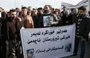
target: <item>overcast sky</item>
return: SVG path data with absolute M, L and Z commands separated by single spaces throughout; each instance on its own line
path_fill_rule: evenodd
M 21 7 L 21 5 L 27 6 L 28 8 L 28 6 L 35 7 L 35 8 L 42 7 L 47 4 L 53 5 L 51 6 L 55 8 L 60 8 L 61 6 L 61 2 L 64 2 L 69 3 L 75 5 L 82 0 L 0 0 L 0 7 L 3 7 L 5 9 L 9 9 L 17 7 Z

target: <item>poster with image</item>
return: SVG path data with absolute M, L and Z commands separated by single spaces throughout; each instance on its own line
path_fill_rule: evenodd
M 48 16 L 43 16 L 43 23 L 44 27 L 48 27 L 51 26 L 52 20 L 53 22 L 53 17 L 50 15 L 46 15 Z
M 59 58 L 68 56 L 73 55 L 74 46 L 75 38 L 75 24 L 71 25 L 70 25 L 59 27 L 55 27 L 43 28 L 29 29 L 21 29 L 20 31 L 21 35 L 22 47 L 23 45 L 24 58 Z

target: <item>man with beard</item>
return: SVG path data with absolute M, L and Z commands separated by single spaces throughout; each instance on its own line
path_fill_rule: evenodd
M 8 57 L 15 58 L 17 56 L 16 52 L 17 54 L 16 49 L 17 44 L 20 39 L 19 32 L 20 34 L 20 29 L 22 25 L 21 24 L 21 19 L 20 18 L 16 16 L 16 12 L 13 8 L 11 11 L 10 9 L 10 17 L 7 17 L 5 22 L 3 23 L 2 32 L 4 39 L 5 37 L 7 47 L 6 47 L 8 51 L 7 52 L 6 54 L 8 54 L 7 58 Z
M 43 20 L 43 26 L 46 27 L 56 26 L 58 23 L 57 19 L 56 21 L 52 13 L 52 7 L 49 5 L 45 5 L 44 7 Z

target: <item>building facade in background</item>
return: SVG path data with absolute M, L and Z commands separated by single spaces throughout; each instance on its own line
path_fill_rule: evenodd
M 66 9 L 69 13 L 70 9 L 75 8 L 77 9 L 81 6 L 85 6 L 88 12 L 89 10 L 90 12 L 90 0 L 83 0 L 76 5 L 69 4 L 64 2 L 61 3 L 61 7 L 66 7 Z

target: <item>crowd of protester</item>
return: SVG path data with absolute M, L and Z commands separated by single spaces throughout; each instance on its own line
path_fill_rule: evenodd
M 31 9 L 31 7 L 25 7 L 23 6 L 20 10 L 19 8 L 13 9 L 11 9 L 11 10 L 7 12 L 3 9 L 4 10 L 0 10 L 1 15 L 0 20 L 0 54 L 1 52 L 0 57 L 3 58 L 23 58 L 22 46 L 21 45 L 20 30 L 22 28 L 41 28 L 54 27 L 61 26 L 70 25 L 74 23 L 76 24 L 76 33 L 75 44 L 74 55 L 77 55 L 78 47 L 80 41 L 82 41 L 81 46 L 81 56 L 79 57 L 83 58 L 84 57 L 85 49 L 85 43 L 86 39 L 88 42 L 88 34 L 90 30 L 90 21 L 89 16 L 90 18 L 90 12 L 88 12 L 89 15 L 86 14 L 86 8 L 82 6 L 83 7 L 78 8 L 78 13 L 75 8 L 72 8 L 70 13 L 68 13 L 65 7 L 63 7 L 63 11 L 62 11 L 59 9 L 52 8 L 50 5 L 45 5 L 43 9 L 42 7 L 35 9 L 36 8 Z

